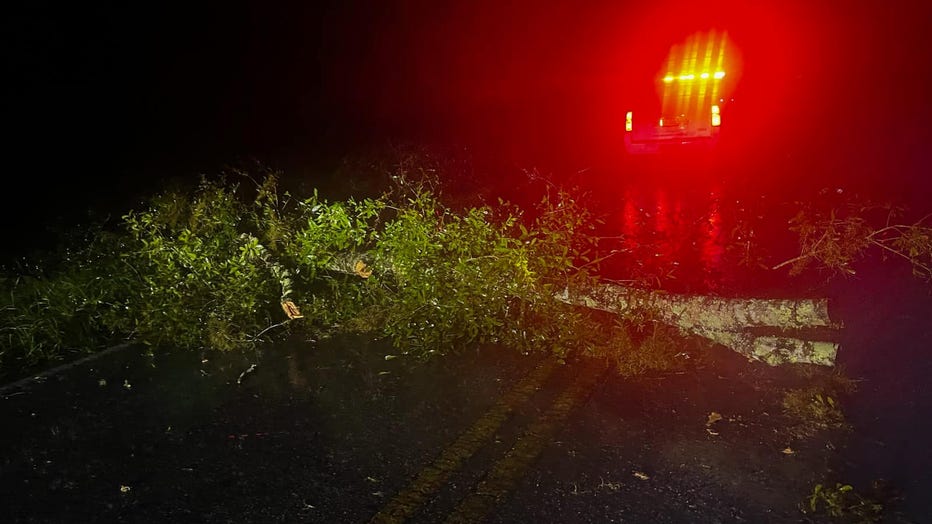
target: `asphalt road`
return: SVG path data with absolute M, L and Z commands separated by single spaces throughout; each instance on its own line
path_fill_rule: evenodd
M 803 435 L 781 409 L 782 392 L 811 380 L 811 375 L 747 362 L 726 349 L 712 349 L 679 371 L 624 379 L 597 361 L 575 360 L 564 364 L 491 346 L 422 364 L 407 361 L 385 343 L 360 336 L 315 341 L 299 338 L 267 348 L 261 355 L 167 352 L 149 356 L 131 347 L 1 392 L 0 499 L 7 522 L 701 522 L 820 522 L 799 509 L 817 483 L 850 483 L 864 495 L 881 485 L 888 522 L 923 522 L 932 509 L 925 495 L 930 488 L 927 416 L 932 398 L 923 380 L 930 368 L 922 353 L 932 339 L 929 293 L 908 279 L 885 274 L 837 296 L 836 306 L 848 321 L 839 361 L 861 382 L 858 392 L 840 400 L 852 429 Z

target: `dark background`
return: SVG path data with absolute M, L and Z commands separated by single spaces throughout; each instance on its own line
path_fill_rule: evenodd
M 928 31 L 931 9 L 922 2 L 829 1 L 593 2 L 463 2 L 350 0 L 341 2 L 268 3 L 233 1 L 178 6 L 151 1 L 104 6 L 33 1 L 7 10 L 3 17 L 5 79 L 2 99 L 4 135 L 3 216 L 9 247 L 25 241 L 46 223 L 80 221 L 90 211 L 118 213 L 169 179 L 216 172 L 229 165 L 258 161 L 314 183 L 342 156 L 392 139 L 451 144 L 500 163 L 505 183 L 513 170 L 534 166 L 560 174 L 586 172 L 601 186 L 636 169 L 622 153 L 621 135 L 626 96 L 653 76 L 668 48 L 697 29 L 726 28 L 742 60 L 738 97 L 747 117 L 738 141 L 715 171 L 739 183 L 765 186 L 840 185 L 921 205 L 928 200 L 932 112 Z M 680 166 L 681 177 L 695 176 Z

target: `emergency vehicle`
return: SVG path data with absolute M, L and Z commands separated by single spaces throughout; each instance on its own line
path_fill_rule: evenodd
M 729 74 L 727 33 L 719 31 L 708 31 L 693 35 L 684 42 L 672 47 L 664 65 L 654 79 L 651 87 L 634 99 L 625 114 L 624 143 L 626 151 L 631 154 L 655 154 L 670 150 L 695 149 L 709 150 L 717 146 L 723 129 L 728 127 L 727 108 L 734 101 L 732 95 L 734 84 Z

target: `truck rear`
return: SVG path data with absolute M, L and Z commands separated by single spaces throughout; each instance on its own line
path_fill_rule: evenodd
M 663 68 L 652 83 L 652 88 L 633 101 L 633 106 L 626 111 L 624 140 L 626 151 L 631 154 L 658 153 L 666 149 L 697 148 L 709 149 L 717 145 L 724 121 L 723 111 L 731 96 L 732 84 L 727 71 L 726 50 L 727 35 L 723 32 L 710 31 L 692 36 L 683 43 L 672 47 Z

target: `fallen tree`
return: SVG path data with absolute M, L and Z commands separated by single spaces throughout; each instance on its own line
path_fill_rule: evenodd
M 599 262 L 608 256 L 593 239 L 593 214 L 564 191 L 547 191 L 531 217 L 508 203 L 451 208 L 430 185 L 416 180 L 439 169 L 397 165 L 392 172 L 390 189 L 379 197 L 330 202 L 316 195 L 299 200 L 279 191 L 275 174 L 269 174 L 245 197 L 238 184 L 206 180 L 191 192 L 171 191 L 155 196 L 144 208 L 132 211 L 80 250 L 67 252 L 56 264 L 26 273 L 4 274 L 0 321 L 0 366 L 15 360 L 32 364 L 78 347 L 90 351 L 127 338 L 155 346 L 165 345 L 226 350 L 249 348 L 284 326 L 290 328 L 371 330 L 391 338 L 403 355 L 426 357 L 481 343 L 493 343 L 523 351 L 548 351 L 560 357 L 576 351 L 615 356 L 624 365 L 652 352 L 669 352 L 669 338 L 653 338 L 648 345 L 634 332 L 649 324 L 670 326 L 680 335 L 701 337 L 769 365 L 804 363 L 833 366 L 839 349 L 836 334 L 842 326 L 830 319 L 827 299 L 766 299 L 674 294 L 640 285 L 622 286 L 598 279 Z M 907 228 L 886 227 L 874 233 L 856 218 L 839 223 L 837 214 L 824 221 L 798 222 L 803 254 L 794 261 L 845 264 L 867 244 L 907 257 L 920 270 L 929 268 L 929 228 L 921 221 Z M 609 312 L 622 321 L 613 326 L 603 323 L 591 312 Z M 651 370 L 665 364 L 649 355 Z
M 806 363 L 827 366 L 834 366 L 839 346 L 838 341 L 826 340 L 842 328 L 842 323 L 831 321 L 827 298 L 803 299 L 731 298 L 706 295 L 688 295 L 625 286 L 593 280 L 564 288 L 552 296 L 562 303 L 609 312 L 624 318 L 646 317 L 669 324 L 685 334 L 699 336 L 737 352 L 749 359 L 773 365 Z M 368 254 L 344 253 L 333 258 L 328 268 L 333 271 L 369 279 L 374 269 L 364 261 L 374 258 Z M 390 266 L 382 271 L 392 273 Z

